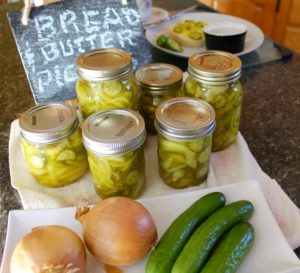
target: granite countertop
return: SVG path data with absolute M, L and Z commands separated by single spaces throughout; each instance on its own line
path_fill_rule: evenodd
M 293 58 L 286 61 L 277 61 L 251 67 L 243 70 L 242 82 L 244 86 L 245 93 L 240 130 L 248 144 L 252 153 L 263 170 L 272 178 L 276 180 L 296 205 L 300 207 L 300 126 L 299 122 L 300 114 L 300 55 L 294 54 Z M 6 10 L 18 8 L 18 4 L 0 5 L 0 90 L 0 107 L 1 111 L 0 128 L 0 146 L 1 150 L 0 159 L 0 222 L 1 236 L 0 261 L 2 260 L 2 256 L 6 233 L 7 217 L 10 210 L 23 208 L 17 193 L 11 186 L 10 181 L 8 155 L 8 145 L 11 122 L 18 117 L 20 113 L 34 105 L 33 98 L 10 30 L 6 18 Z M 184 68 L 187 60 L 168 56 L 169 62 L 177 64 Z M 153 48 L 154 61 L 161 61 L 165 59 Z M 300 258 L 300 248 L 296 252 Z

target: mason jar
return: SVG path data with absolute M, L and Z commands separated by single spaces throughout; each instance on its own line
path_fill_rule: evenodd
M 85 118 L 92 114 L 101 110 L 116 108 L 125 108 L 137 110 L 138 106 L 137 86 L 134 79 L 133 70 L 132 59 L 130 54 L 120 49 L 112 48 L 100 49 L 90 51 L 80 55 L 77 60 L 77 70 L 78 78 L 76 88 L 77 96 L 83 117 Z
M 156 110 L 156 115 L 155 124 L 157 132 L 158 153 L 159 173 L 165 183 L 171 187 L 176 188 L 184 188 L 201 184 L 206 180 L 209 170 L 209 166 L 212 142 L 212 136 L 215 126 L 215 110 L 207 103 L 198 99 L 183 97 L 171 99 L 161 103 Z
M 84 174 L 88 168 L 88 164 L 86 152 L 82 142 L 82 136 L 76 112 L 72 107 L 62 103 L 49 103 L 35 106 L 24 112 L 21 116 L 19 122 L 22 137 L 21 146 L 29 172 L 33 175 L 37 182 L 45 186 L 52 187 L 60 187 L 74 182 Z
M 156 131 L 154 126 L 155 112 L 157 105 L 166 100 L 172 98 L 181 96 L 182 80 L 183 74 L 181 70 L 177 67 L 169 64 L 161 63 L 152 63 L 139 68 L 136 73 L 136 78 L 139 90 L 139 99 L 140 111 L 145 121 L 146 127 L 149 132 L 155 133 Z
M 88 152 L 88 160 L 96 192 L 103 198 L 107 198 L 113 196 L 123 196 L 135 199 L 140 196 L 143 191 L 145 183 L 145 172 L 144 143 L 146 136 L 145 124 L 141 115 L 132 110 L 119 108 L 97 112 L 89 117 L 84 121 L 82 126 L 83 142 Z
M 216 128 L 213 135 L 212 151 L 218 151 L 223 150 L 235 141 L 237 137 L 239 129 L 243 96 L 243 89 L 240 81 L 239 81 L 241 74 L 241 60 L 236 56 L 230 53 L 219 51 L 206 51 L 206 52 L 195 54 L 190 57 L 188 63 L 188 76 L 184 84 L 183 91 L 184 95 L 187 96 L 201 99 L 212 105 L 216 113 Z

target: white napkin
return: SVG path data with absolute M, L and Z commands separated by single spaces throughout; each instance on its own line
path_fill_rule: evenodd
M 229 184 L 249 180 L 257 180 L 272 211 L 282 231 L 292 248 L 296 248 L 300 246 L 300 211 L 280 187 L 276 181 L 272 179 L 263 172 L 252 155 L 242 135 L 239 133 L 237 141 L 228 148 L 220 152 L 213 153 L 211 158 L 210 171 L 207 182 L 199 186 L 180 190 L 171 188 L 164 184 L 158 173 L 157 152 L 156 136 L 148 136 L 145 146 L 146 168 L 146 188 L 141 198 L 143 198 L 166 195 L 183 191 L 190 191 L 203 188 Z M 9 158 L 11 181 L 12 185 L 19 193 L 24 209 L 56 208 L 60 207 L 75 206 L 84 203 L 94 203 L 101 199 L 95 192 L 91 176 L 89 172 L 84 175 L 80 180 L 73 184 L 59 188 L 47 188 L 40 185 L 35 181 L 26 168 L 25 161 L 20 148 L 20 131 L 17 119 L 12 123 L 9 144 Z

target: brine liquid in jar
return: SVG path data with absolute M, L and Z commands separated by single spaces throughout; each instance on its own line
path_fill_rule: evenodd
M 88 116 L 101 110 L 116 108 L 126 108 L 136 110 L 138 109 L 138 99 L 137 88 L 133 73 L 132 59 L 130 54 L 120 49 L 112 48 L 106 49 L 98 49 L 81 54 L 77 59 L 77 70 L 78 78 L 76 88 L 77 96 L 82 114 L 84 118 L 87 118 Z
M 75 182 L 87 171 L 88 167 L 87 154 L 82 142 L 82 135 L 75 109 L 68 105 L 61 103 L 49 103 L 47 104 L 42 104 L 32 107 L 21 115 L 19 122 L 22 137 L 21 144 L 22 151 L 25 158 L 26 164 L 29 171 L 39 184 L 50 187 L 60 187 Z
M 135 111 L 127 109 L 112 109 L 98 112 L 87 118 L 83 123 L 82 128 L 84 145 L 88 151 L 88 160 L 96 192 L 103 198 L 115 196 L 123 196 L 135 199 L 140 196 L 144 189 L 145 183 L 145 171 L 144 144 L 146 136 L 145 124 L 142 116 Z
M 238 134 L 240 122 L 243 97 L 243 89 L 240 81 L 239 81 L 241 74 L 241 62 L 239 58 L 231 53 L 219 51 L 208 51 L 201 53 L 192 55 L 189 59 L 188 74 L 189 75 L 184 83 L 183 90 L 184 95 L 189 97 L 198 98 L 207 102 L 212 105 L 216 113 L 216 128 L 213 135 L 212 151 L 219 151 L 225 149 L 236 140 Z
M 169 64 L 161 63 L 152 63 L 139 68 L 136 73 L 136 78 L 138 86 L 139 92 L 139 110 L 143 117 L 145 121 L 146 127 L 149 132 L 156 133 L 156 130 L 154 125 L 155 113 L 156 107 L 162 102 L 169 99 L 176 97 L 182 96 L 182 80 L 183 74 L 181 70 L 177 67 Z
M 207 103 L 198 99 L 184 97 L 180 97 L 165 101 L 158 106 L 156 110 L 156 115 L 155 124 L 157 131 L 159 173 L 165 183 L 171 187 L 176 188 L 184 188 L 199 185 L 205 181 L 209 172 L 209 166 L 212 142 L 212 136 L 215 126 L 215 112 L 211 106 Z

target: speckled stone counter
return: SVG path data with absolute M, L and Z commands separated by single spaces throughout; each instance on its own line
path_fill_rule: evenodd
M 300 55 L 294 54 L 293 58 L 285 62 L 279 61 L 244 69 L 242 79 L 245 91 L 244 105 L 242 114 L 241 131 L 248 144 L 251 151 L 261 167 L 271 178 L 276 179 L 281 186 L 298 207 L 300 207 L 300 125 Z M 0 6 L 1 21 L 0 26 L 0 108 L 1 112 L 0 127 L 0 146 L 1 150 L 0 159 L 0 233 L 1 247 L 0 252 L 2 261 L 2 256 L 6 233 L 7 215 L 10 210 L 22 208 L 18 195 L 11 187 L 10 182 L 8 155 L 8 146 L 10 127 L 11 122 L 23 111 L 34 105 L 34 103 L 12 35 L 6 19 L 6 12 L 10 9 L 17 9 L 17 4 Z M 187 60 L 165 55 L 152 48 L 154 61 L 167 61 L 183 68 L 186 67 Z M 300 248 L 296 252 L 300 258 Z

